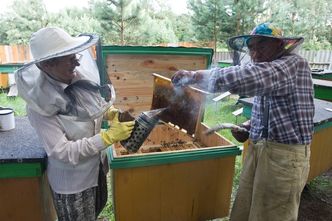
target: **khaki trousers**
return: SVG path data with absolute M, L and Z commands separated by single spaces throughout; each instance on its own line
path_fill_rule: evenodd
M 297 219 L 301 193 L 306 183 L 309 171 L 310 145 L 289 145 L 265 141 L 260 141 L 255 144 L 249 141 L 248 149 L 240 178 L 239 188 L 232 209 L 230 219 L 232 221 L 296 221 Z

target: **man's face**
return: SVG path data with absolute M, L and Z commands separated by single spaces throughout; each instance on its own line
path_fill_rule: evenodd
M 69 84 L 74 77 L 75 77 L 75 73 L 74 71 L 76 67 L 80 65 L 79 60 L 80 55 L 76 54 L 71 54 L 73 55 L 69 55 L 52 59 L 51 61 L 47 61 L 42 64 L 41 66 L 42 70 L 46 72 L 48 74 L 53 78 L 61 82 Z
M 247 42 L 247 46 L 249 50 L 249 53 L 251 57 L 254 62 L 269 62 L 274 60 L 280 56 L 283 50 L 283 41 L 278 39 L 274 39 L 265 37 L 254 37 L 256 38 L 252 38 Z

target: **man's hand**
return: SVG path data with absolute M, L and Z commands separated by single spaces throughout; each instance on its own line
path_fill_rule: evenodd
M 246 141 L 249 137 L 250 125 L 250 121 L 246 121 L 248 122 L 244 122 L 244 123 L 239 125 L 239 126 L 247 129 L 247 131 L 240 131 L 235 128 L 230 130 L 232 131 L 231 132 L 233 136 L 237 141 L 242 143 Z
M 171 79 L 172 83 L 175 87 L 184 86 L 195 83 L 195 76 L 196 72 L 195 71 L 179 70 L 173 75 Z

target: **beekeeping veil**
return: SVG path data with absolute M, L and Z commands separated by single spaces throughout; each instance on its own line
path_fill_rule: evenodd
M 112 84 L 100 86 L 100 81 L 98 68 L 92 54 L 91 47 L 97 44 L 99 37 L 92 34 L 82 34 L 76 37 L 73 37 L 63 30 L 59 28 L 46 27 L 41 29 L 33 34 L 30 40 L 30 48 L 33 60 L 14 72 L 19 94 L 27 103 L 30 108 L 44 116 L 52 116 L 56 114 L 61 114 L 69 116 L 75 120 L 84 121 L 94 119 L 102 115 L 112 104 L 115 98 L 115 93 Z M 79 75 L 79 79 L 63 87 L 59 87 L 59 83 L 51 77 L 44 73 L 37 67 L 38 63 L 54 58 L 65 56 L 78 53 L 82 55 L 82 60 L 79 61 L 80 65 L 76 67 L 75 71 Z M 104 93 L 109 95 L 107 101 L 101 96 L 101 89 Z
M 241 63 L 241 60 L 248 60 L 250 54 L 250 50 L 253 50 L 253 48 L 259 50 L 263 50 L 264 48 L 259 46 L 265 42 L 279 41 L 281 42 L 280 47 L 271 52 L 271 57 L 267 58 L 266 57 L 266 61 L 271 61 L 276 59 L 295 50 L 299 45 L 303 43 L 304 39 L 301 37 L 283 37 L 283 31 L 279 28 L 270 23 L 262 23 L 254 28 L 249 35 L 244 35 L 236 36 L 231 38 L 227 41 L 233 61 L 238 64 Z

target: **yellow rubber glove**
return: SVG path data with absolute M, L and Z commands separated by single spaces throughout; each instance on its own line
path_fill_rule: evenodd
M 116 113 L 115 116 L 114 116 L 109 129 L 101 132 L 101 137 L 105 145 L 109 146 L 110 145 L 119 141 L 124 140 L 130 137 L 130 136 L 135 124 L 135 121 L 119 122 L 118 117 L 118 113 Z
M 106 120 L 112 121 L 115 117 L 116 114 L 119 113 L 119 109 L 118 109 L 113 106 L 111 106 L 106 112 L 104 118 Z

